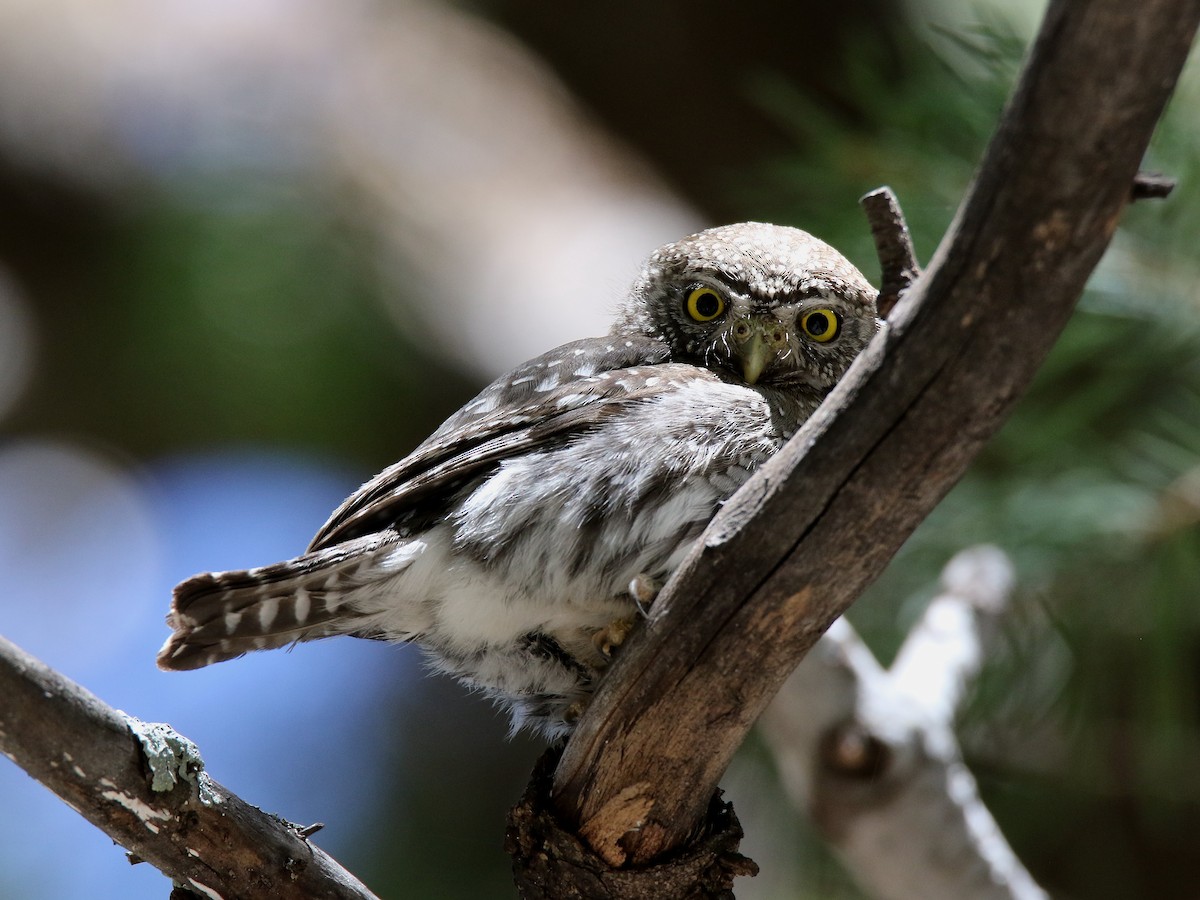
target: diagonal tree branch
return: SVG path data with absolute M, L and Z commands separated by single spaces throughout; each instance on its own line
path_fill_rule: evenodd
M 942 572 L 943 592 L 929 604 L 888 670 L 881 666 L 845 618 L 837 619 L 786 683 L 760 720 L 761 732 L 795 807 L 810 816 L 855 880 L 876 900 L 1048 900 L 1010 848 L 983 802 L 954 735 L 954 725 L 968 684 L 982 667 L 988 634 L 1006 607 L 1014 584 L 1011 563 L 997 547 L 978 546 L 959 552 Z
M 1200 15 L 1200 0 L 1147 0 L 1137 5 L 1111 0 L 1052 0 L 1040 38 L 969 195 L 931 265 L 899 302 L 891 322 L 815 418 L 720 514 L 619 659 L 566 750 L 554 779 L 556 809 L 610 865 L 642 864 L 686 843 L 712 807 L 716 783 L 752 722 L 813 642 L 875 576 L 1008 414 L 1069 316 L 1071 307 L 1116 227 L 1124 203 L 1162 189 L 1132 186 L 1138 162 L 1186 55 Z M 193 747 L 166 728 L 138 724 L 0 639 L 0 747 L 87 818 L 195 893 L 209 896 L 372 897 L 370 893 L 289 825 L 253 809 L 204 775 Z M 728 873 L 747 870 L 724 845 L 713 852 Z
M 866 214 L 881 266 L 881 279 L 876 309 L 880 317 L 887 319 L 903 292 L 909 289 L 920 273 L 910 233 L 896 196 L 889 187 L 880 187 L 868 193 L 859 200 Z
M 376 900 L 375 895 L 306 838 L 303 831 L 243 801 L 207 776 L 194 745 L 165 726 L 144 724 L 106 705 L 93 695 L 0 636 L 0 750 L 138 858 L 149 862 L 197 897 L 328 898 L 332 900 Z
M 559 817 L 611 865 L 642 864 L 684 844 L 701 825 L 719 778 L 753 722 L 818 636 L 866 587 L 1006 418 L 1064 326 L 1080 293 L 1113 234 L 1147 143 L 1186 58 L 1200 15 L 1200 0 L 1091 1 L 1052 0 L 1032 54 L 964 203 L 928 269 L 900 301 L 890 322 L 811 421 L 719 514 L 620 656 L 567 746 L 554 778 L 554 804 Z

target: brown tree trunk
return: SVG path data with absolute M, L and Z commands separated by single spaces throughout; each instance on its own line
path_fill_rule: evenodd
M 657 601 L 645 626 L 629 641 L 568 744 L 556 771 L 550 805 L 558 820 L 615 870 L 661 864 L 693 845 L 727 764 L 756 718 L 819 635 L 868 585 L 1008 416 L 1062 329 L 1130 199 L 1140 160 L 1186 58 L 1200 15 L 1200 0 L 1151 0 L 1135 5 L 1119 0 L 1052 0 L 1024 72 L 959 213 L 928 268 L 897 306 L 888 324 L 809 424 L 725 506 Z M 581 882 L 571 897 L 648 897 L 637 888 L 592 890 Z

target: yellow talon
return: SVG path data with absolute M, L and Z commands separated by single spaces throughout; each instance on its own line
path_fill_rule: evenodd
M 567 724 L 572 724 L 578 721 L 586 710 L 588 705 L 587 700 L 577 700 L 568 707 L 563 713 L 563 719 Z
M 632 631 L 634 623 L 630 620 L 620 619 L 612 622 L 607 626 L 595 632 L 592 638 L 593 644 L 602 655 L 611 658 L 616 648 L 620 646 Z
M 657 596 L 661 589 L 662 585 L 648 575 L 643 573 L 634 577 L 628 586 L 627 590 L 642 615 L 647 615 L 647 610 Z

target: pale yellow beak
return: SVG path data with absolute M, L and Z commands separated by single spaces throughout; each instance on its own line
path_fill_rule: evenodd
M 749 384 L 755 384 L 768 364 L 772 361 L 775 355 L 774 349 L 769 347 L 760 330 L 755 328 L 748 338 L 738 346 L 738 351 L 741 359 L 744 380 Z
M 746 383 L 755 384 L 769 365 L 776 359 L 778 353 L 786 348 L 787 342 L 786 334 L 779 322 L 752 318 L 742 320 L 736 323 L 733 328 L 735 346 L 742 365 L 743 376 Z

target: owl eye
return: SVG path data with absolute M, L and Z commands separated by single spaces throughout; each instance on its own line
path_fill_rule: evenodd
M 823 343 L 832 341 L 839 333 L 841 322 L 840 316 L 832 310 L 826 309 L 815 309 L 803 315 L 800 321 L 801 328 L 805 334 L 816 342 Z
M 686 311 L 691 318 L 698 322 L 706 322 L 711 321 L 721 315 L 725 309 L 725 303 L 721 295 L 711 288 L 707 287 L 697 287 L 690 292 L 686 301 Z

